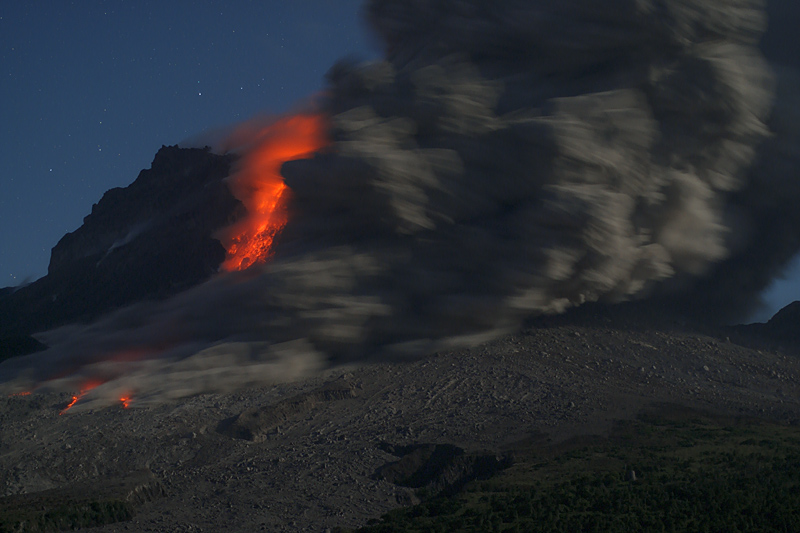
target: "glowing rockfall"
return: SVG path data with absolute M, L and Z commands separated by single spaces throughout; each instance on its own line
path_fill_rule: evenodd
M 272 247 L 275 239 L 288 221 L 285 208 L 289 193 L 280 172 L 282 163 L 310 156 L 328 144 L 324 119 L 321 115 L 301 114 L 279 119 L 256 133 L 254 141 L 241 161 L 239 168 L 228 180 L 232 193 L 244 204 L 247 214 L 233 225 L 220 232 L 219 237 L 227 251 L 227 256 L 220 268 L 225 271 L 243 270 L 253 265 L 265 262 L 272 254 Z

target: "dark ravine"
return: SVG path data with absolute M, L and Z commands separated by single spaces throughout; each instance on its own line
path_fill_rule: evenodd
M 23 494 L 0 497 L 0 533 L 47 533 L 93 527 L 129 520 L 140 506 L 159 498 L 165 496 L 164 489 L 151 472 L 143 470 L 121 477 L 83 483 L 27 494 Z
M 396 456 L 398 460 L 388 462 L 376 470 L 373 477 L 378 480 L 383 480 L 402 486 L 420 489 L 433 496 L 454 494 L 459 491 L 466 483 L 478 479 L 486 479 L 512 464 L 512 457 L 487 453 L 466 454 L 462 448 L 447 444 L 418 444 L 403 446 L 395 446 L 388 443 L 381 443 L 380 448 L 390 454 Z

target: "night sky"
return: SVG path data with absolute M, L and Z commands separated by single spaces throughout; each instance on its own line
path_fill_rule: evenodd
M 0 122 L 2 126 L 0 190 L 0 287 L 19 285 L 45 275 L 51 249 L 65 233 L 77 229 L 106 190 L 129 185 L 143 168 L 148 168 L 159 146 L 179 143 L 209 129 L 243 121 L 258 114 L 286 112 L 324 87 L 324 73 L 340 58 L 370 59 L 380 55 L 377 39 L 369 33 L 360 16 L 361 0 L 245 1 L 84 0 L 79 2 L 4 2 L 0 9 Z M 800 295 L 800 268 L 796 267 L 788 274 L 793 281 L 776 285 L 768 296 L 770 307 L 755 317 L 762 319 Z

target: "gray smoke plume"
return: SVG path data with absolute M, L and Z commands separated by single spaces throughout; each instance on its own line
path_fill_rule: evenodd
M 313 158 L 285 163 L 282 174 L 293 193 L 289 220 L 270 264 L 220 276 L 165 303 L 136 305 L 91 326 L 65 328 L 40 336 L 51 350 L 0 365 L 0 376 L 17 390 L 41 381 L 59 367 L 67 377 L 48 386 L 64 388 L 101 374 L 105 383 L 85 398 L 108 402 L 131 392 L 140 402 L 298 377 L 335 363 L 418 356 L 446 347 L 477 342 L 513 329 L 531 314 L 555 313 L 589 301 L 615 302 L 693 286 L 733 255 L 753 252 L 753 237 L 775 229 L 756 221 L 775 202 L 788 206 L 797 196 L 797 125 L 770 114 L 777 79 L 756 47 L 767 20 L 758 0 L 588 0 L 540 1 L 448 0 L 373 0 L 365 6 L 368 20 L 386 44 L 386 60 L 368 64 L 340 63 L 331 69 L 324 111 L 331 119 L 332 146 Z M 788 259 L 788 247 L 774 258 L 773 267 Z
M 726 260 L 717 264 L 703 277 L 682 282 L 675 287 L 672 280 L 664 285 L 661 297 L 685 312 L 689 309 L 704 319 L 730 322 L 744 319 L 759 307 L 761 293 L 800 251 L 800 211 L 796 207 L 800 201 L 800 41 L 793 36 L 800 22 L 800 3 L 784 0 L 770 0 L 766 7 L 769 26 L 759 45 L 769 60 L 776 84 L 773 108 L 767 121 L 770 134 L 759 147 L 756 159 L 749 171 L 746 184 L 735 193 L 726 198 L 727 223 L 731 229 Z

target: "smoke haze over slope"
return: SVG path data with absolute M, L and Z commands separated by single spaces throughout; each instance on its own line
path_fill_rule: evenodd
M 756 48 L 767 19 L 756 0 L 590 2 L 375 1 L 366 5 L 367 18 L 386 43 L 386 60 L 362 65 L 341 62 L 332 68 L 322 111 L 330 117 L 332 146 L 309 159 L 285 163 L 282 174 L 292 193 L 288 221 L 270 264 L 220 276 L 164 303 L 139 304 L 89 326 L 74 326 L 40 336 L 51 350 L 0 366 L 1 375 L 19 389 L 49 378 L 54 365 L 68 376 L 50 386 L 79 388 L 82 381 L 100 376 L 105 383 L 89 394 L 110 401 L 129 390 L 141 401 L 297 377 L 333 362 L 418 356 L 443 347 L 487 339 L 515 328 L 530 314 L 560 312 L 589 301 L 611 302 L 657 295 L 699 298 L 709 313 L 744 310 L 799 246 L 789 214 L 798 199 L 797 170 L 796 70 L 770 68 Z

